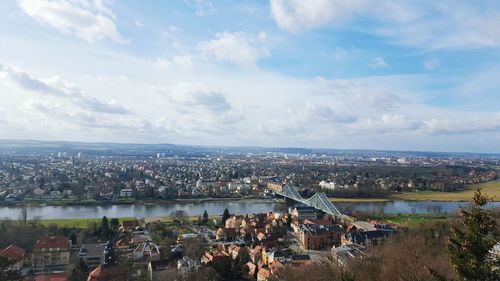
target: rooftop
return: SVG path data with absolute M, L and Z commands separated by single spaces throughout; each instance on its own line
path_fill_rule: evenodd
M 67 250 L 69 250 L 70 245 L 70 241 L 65 237 L 61 236 L 44 236 L 37 241 L 34 246 L 34 249 L 52 249 L 57 248 Z

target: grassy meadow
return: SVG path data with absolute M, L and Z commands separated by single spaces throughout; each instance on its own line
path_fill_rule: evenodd
M 464 190 L 453 192 L 422 191 L 418 192 L 406 192 L 392 195 L 391 198 L 394 200 L 401 200 L 424 201 L 432 200 L 435 201 L 469 201 L 472 199 L 475 187 L 481 187 L 483 192 L 484 193 L 493 198 L 494 201 L 500 201 L 500 180 L 496 180 L 491 182 L 467 186 Z

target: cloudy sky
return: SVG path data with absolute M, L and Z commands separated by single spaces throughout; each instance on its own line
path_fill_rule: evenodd
M 238 145 L 450 151 L 500 152 L 500 3 L 495 0 L 472 1 L 338 0 L 278 0 L 262 1 L 190 0 L 167 1 L 69 0 L 7 0 L 0 3 L 0 139 L 27 139 L 223 145 Z

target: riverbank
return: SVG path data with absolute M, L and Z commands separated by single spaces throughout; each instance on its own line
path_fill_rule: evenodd
M 164 200 L 152 199 L 139 200 L 133 199 L 128 200 L 126 199 L 113 201 L 111 200 L 106 201 L 88 200 L 53 200 L 21 201 L 14 201 L 8 202 L 4 201 L 0 201 L 0 206 L 24 206 L 28 207 L 43 206 L 101 206 L 126 205 L 162 205 L 177 204 L 206 203 L 229 202 L 235 202 L 233 201 L 242 202 L 267 203 L 279 201 L 280 200 L 269 198 L 236 198 L 232 197 L 230 198 L 201 198 L 179 199 Z
M 349 203 L 368 202 L 371 203 L 384 202 L 388 202 L 392 201 L 391 198 L 379 197 L 333 197 L 329 197 L 330 201 L 334 203 L 346 202 Z
M 482 192 L 493 198 L 493 201 L 500 202 L 500 180 L 479 184 L 467 186 L 464 190 L 453 192 L 423 191 L 415 192 L 406 192 L 395 194 L 390 197 L 393 200 L 418 201 L 446 201 L 459 202 L 470 201 L 473 197 L 475 188 L 480 187 L 482 188 Z
M 431 222 L 436 221 L 444 221 L 453 218 L 453 215 L 449 214 L 440 214 L 430 213 L 428 214 L 384 214 L 377 216 L 370 216 L 370 219 L 383 220 L 395 223 L 409 227 L 416 227 L 423 223 Z
M 0 201 L 0 206 L 9 207 L 18 207 L 69 206 L 67 207 L 76 206 L 91 206 L 102 207 L 118 205 L 136 205 L 149 206 L 160 205 L 183 204 L 212 203 L 240 202 L 245 203 L 281 203 L 284 201 L 277 198 L 237 198 L 232 197 L 228 198 L 194 198 L 184 199 L 162 200 L 155 199 L 149 200 L 122 199 L 114 201 L 76 200 L 70 201 L 62 200 L 30 201 L 10 202 Z M 483 188 L 483 192 L 492 197 L 494 202 L 500 202 L 500 180 L 496 180 L 491 182 L 468 186 L 463 190 L 452 192 L 424 191 L 396 193 L 386 197 L 330 197 L 329 199 L 334 203 L 381 203 L 399 201 L 430 201 L 453 202 L 463 202 L 472 200 L 475 188 L 479 186 Z
M 59 227 L 78 228 L 86 228 L 90 227 L 95 223 L 100 224 L 102 217 L 98 218 L 84 218 L 62 219 L 41 219 L 37 220 L 38 223 L 45 226 L 56 225 Z M 166 216 L 162 217 L 147 217 L 143 218 L 131 217 L 117 217 L 121 224 L 124 221 L 131 220 L 144 219 L 145 223 L 149 223 L 157 221 L 161 221 L 165 223 L 171 223 L 174 221 L 174 217 L 170 216 Z M 186 216 L 184 219 L 185 222 L 190 223 L 194 223 L 199 220 L 200 216 Z M 217 219 L 221 216 L 213 215 L 209 216 L 209 220 Z M 9 220 L 15 223 L 20 223 L 20 220 Z M 108 217 L 108 220 L 113 218 L 115 217 Z
M 364 202 L 369 203 L 403 201 L 429 201 L 462 202 L 467 202 L 471 200 L 474 194 L 474 190 L 478 187 L 481 187 L 483 192 L 493 199 L 494 202 L 500 202 L 500 180 L 496 180 L 490 182 L 466 186 L 466 189 L 453 192 L 425 191 L 396 193 L 386 197 L 328 197 L 334 203 L 346 202 L 355 203 L 360 203 Z
M 449 220 L 453 215 L 445 214 L 436 214 L 432 213 L 430 214 L 400 214 L 364 215 L 358 219 L 362 220 L 366 220 L 370 219 L 383 220 L 411 227 L 415 227 L 425 222 Z M 59 227 L 76 228 L 88 228 L 95 224 L 99 224 L 103 218 L 76 218 L 74 219 L 44 219 L 38 220 L 38 223 L 45 226 L 56 225 Z M 165 223 L 172 223 L 175 219 L 171 216 L 164 216 L 162 217 L 147 217 L 143 218 L 147 224 L 156 221 L 161 221 Z M 188 223 L 195 223 L 199 220 L 200 216 L 185 216 L 184 221 Z M 141 218 L 131 217 L 119 217 L 118 219 L 121 223 L 126 220 L 135 220 Z M 209 220 L 217 219 L 221 216 L 213 215 L 209 216 Z M 14 222 L 21 222 L 18 220 L 11 220 Z M 113 217 L 107 217 L 110 219 Z

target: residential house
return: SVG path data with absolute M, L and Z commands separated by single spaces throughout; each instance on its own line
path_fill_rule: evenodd
M 39 239 L 35 244 L 33 249 L 32 266 L 35 274 L 43 274 L 57 272 L 64 272 L 68 270 L 70 259 L 70 255 L 71 241 L 62 236 L 46 236 Z
M 349 232 L 345 234 L 342 238 L 342 244 L 351 244 L 356 243 L 354 244 L 369 245 L 374 245 L 378 244 L 394 232 L 390 230 L 375 230 L 373 231 L 359 231 Z
M 247 266 L 249 271 L 248 272 L 248 277 L 252 279 L 255 277 L 255 273 L 257 268 L 256 264 L 255 264 L 251 262 L 247 262 L 246 266 Z
M 105 247 L 103 253 L 102 264 L 89 273 L 87 281 L 129 281 L 128 277 L 127 270 L 123 268 L 118 266 L 118 262 L 116 253 L 111 242 L 108 242 Z
M 317 224 L 305 224 L 300 227 L 298 234 L 300 242 L 303 248 L 310 250 L 319 250 L 323 249 L 327 247 L 329 248 L 333 245 L 339 245 L 341 240 L 342 228 L 341 226 L 337 225 L 326 226 Z
M 269 270 L 264 268 L 260 268 L 257 274 L 257 281 L 268 281 L 271 275 Z
M 78 253 L 78 257 L 83 260 L 89 269 L 93 269 L 97 267 L 101 264 L 104 248 L 105 245 L 101 244 L 82 244 L 82 245 Z
M 35 276 L 34 281 L 67 281 L 68 279 L 68 277 L 66 273 L 54 273 L 56 274 L 40 275 Z
M 198 270 L 201 266 L 200 262 L 196 261 L 192 259 L 187 256 L 182 257 L 184 258 L 178 260 L 177 263 L 177 268 L 178 274 L 182 277 L 180 278 L 188 279 L 191 272 L 194 272 Z
M 279 261 L 278 260 L 274 260 L 274 261 L 270 263 L 269 268 L 271 275 L 277 276 L 278 275 L 284 270 L 284 265 Z
M 316 209 L 312 207 L 304 206 L 300 206 L 296 207 L 290 208 L 289 212 L 292 216 L 297 218 L 302 221 L 302 220 L 307 219 L 316 219 Z
M 137 220 L 124 220 L 122 223 L 122 231 L 129 231 L 131 232 L 137 230 L 140 226 L 139 221 Z
M 13 262 L 15 263 L 9 268 L 12 270 L 21 270 L 24 264 L 25 259 L 26 255 L 26 251 L 23 249 L 14 245 L 11 245 L 6 248 L 2 250 L 1 248 L 0 251 L 0 257 L 6 258 Z
M 363 258 L 367 256 L 364 251 L 365 251 L 366 247 L 362 245 L 356 244 L 350 244 L 348 245 L 342 245 L 338 247 L 332 247 L 331 253 L 334 260 L 341 266 L 346 266 L 351 263 L 358 262 Z
M 161 259 L 163 260 L 150 261 L 148 265 L 148 273 L 149 281 L 159 281 L 166 280 L 170 277 L 177 275 L 177 270 L 174 265 L 175 264 L 173 260 L 169 259 Z
M 160 258 L 160 251 L 158 247 L 155 243 L 151 242 L 147 242 L 139 244 L 132 254 L 133 258 L 136 260 L 156 260 Z
M 290 263 L 292 267 L 298 267 L 311 264 L 312 262 L 310 256 L 306 254 L 299 254 L 295 255 L 292 255 L 292 257 Z
M 236 228 L 219 228 L 216 233 L 216 240 L 221 241 L 233 241 L 235 240 L 237 235 L 237 231 Z
M 120 190 L 119 197 L 128 198 L 128 197 L 132 197 L 133 192 L 132 188 L 124 188 Z
M 266 255 L 268 256 L 267 259 L 269 264 L 273 263 L 274 261 L 278 261 L 282 263 L 284 263 L 286 258 L 286 256 L 284 252 L 277 250 L 272 252 L 271 252 Z

